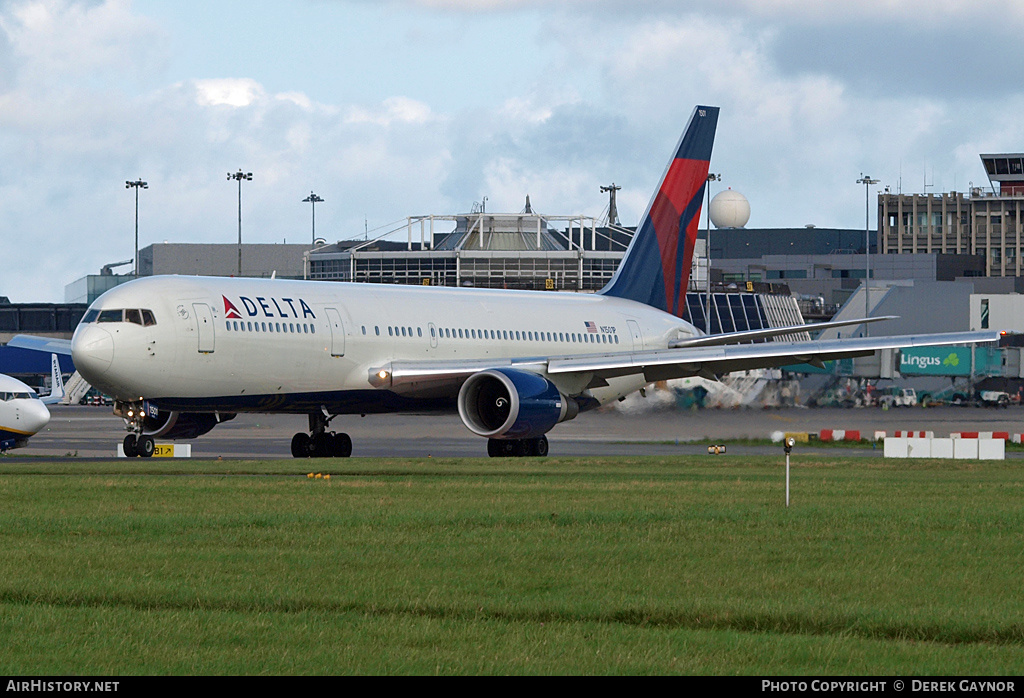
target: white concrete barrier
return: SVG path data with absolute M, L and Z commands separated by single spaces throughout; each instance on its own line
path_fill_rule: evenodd
M 908 439 L 905 437 L 885 437 L 883 447 L 883 454 L 885 458 L 908 458 Z
M 1005 440 L 1000 438 L 956 438 L 886 437 L 884 441 L 883 454 L 885 458 L 946 458 L 976 460 L 1005 460 Z
M 965 459 L 974 460 L 978 459 L 978 448 L 979 440 L 975 438 L 954 438 L 954 459 Z
M 978 456 L 980 460 L 1005 460 L 1005 439 L 995 438 L 993 439 L 979 439 Z

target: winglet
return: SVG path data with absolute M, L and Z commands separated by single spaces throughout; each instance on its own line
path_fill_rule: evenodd
M 635 300 L 681 317 L 685 311 L 685 300 L 719 112 L 719 107 L 697 106 L 694 111 L 660 183 L 614 276 L 600 293 Z

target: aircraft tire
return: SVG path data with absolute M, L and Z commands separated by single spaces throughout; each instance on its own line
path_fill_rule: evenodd
M 529 440 L 530 448 L 530 455 L 538 457 L 544 457 L 548 456 L 549 446 L 548 440 L 544 434 L 537 439 Z
M 318 457 L 333 457 L 335 449 L 335 441 L 332 435 L 326 432 L 322 432 L 311 437 L 311 456 Z
M 138 455 L 137 448 L 137 439 L 135 434 L 129 434 L 124 437 L 123 444 L 123 450 L 126 457 L 134 457 Z
M 521 442 L 519 440 L 497 439 L 488 439 L 488 455 L 491 457 L 514 457 L 520 455 L 519 451 Z
M 332 455 L 335 457 L 339 457 L 346 458 L 351 456 L 352 450 L 352 441 L 349 435 L 345 433 L 338 433 L 333 435 L 333 450 Z
M 145 458 L 152 457 L 155 451 L 155 442 L 151 436 L 143 436 L 137 440 L 136 451 L 138 455 Z
M 294 458 L 309 458 L 312 454 L 311 449 L 312 443 L 309 435 L 300 431 L 294 435 L 291 442 L 291 453 Z

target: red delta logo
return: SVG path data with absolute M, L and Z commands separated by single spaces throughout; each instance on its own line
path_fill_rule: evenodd
M 224 306 L 225 318 L 229 319 L 233 318 L 240 319 L 242 318 L 241 314 L 231 301 L 222 295 Z

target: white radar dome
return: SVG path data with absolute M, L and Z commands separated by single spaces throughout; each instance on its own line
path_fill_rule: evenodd
M 750 205 L 744 194 L 728 189 L 719 193 L 711 199 L 709 209 L 710 219 L 716 228 L 743 228 L 748 221 L 750 216 Z

